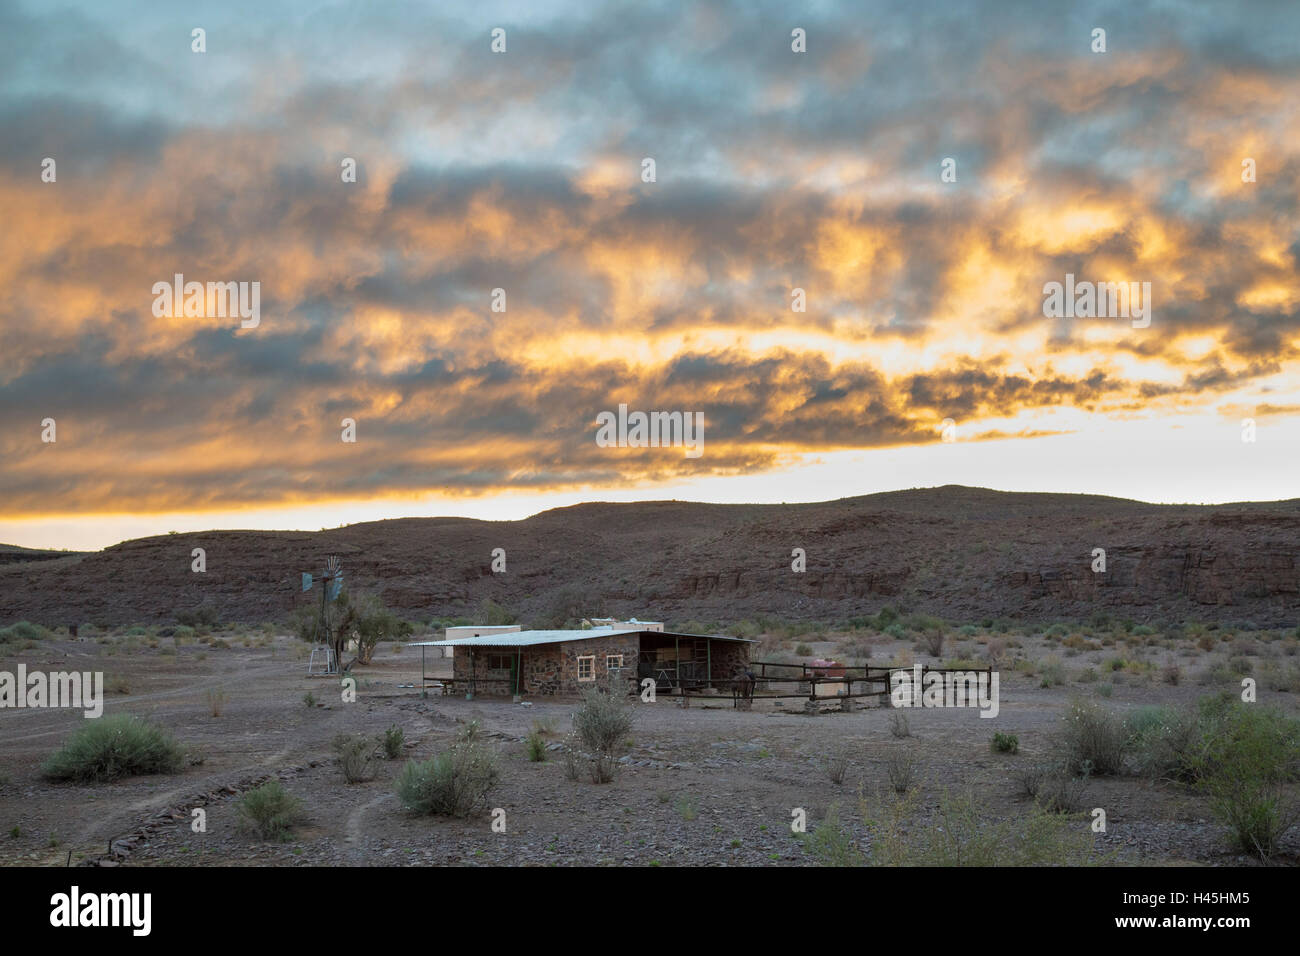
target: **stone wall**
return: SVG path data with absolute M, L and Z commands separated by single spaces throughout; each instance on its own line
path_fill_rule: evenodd
M 609 672 L 606 663 L 607 656 L 621 654 L 624 658 L 625 673 L 634 675 L 639 646 L 639 637 L 636 633 L 570 641 L 559 644 L 541 645 L 522 648 L 522 694 L 577 696 L 588 686 L 608 687 Z M 509 678 L 510 670 L 491 670 L 486 667 L 488 653 L 505 653 L 506 649 L 492 649 L 480 647 L 476 649 L 474 676 L 479 679 L 497 677 Z M 453 662 L 454 673 L 457 678 L 470 677 L 469 647 L 456 647 Z M 594 681 L 578 681 L 578 657 L 594 655 Z M 504 684 L 485 684 L 475 689 L 476 693 L 484 695 L 512 695 L 515 689 Z
M 713 641 L 710 652 L 711 658 L 712 680 L 726 680 L 743 676 L 750 658 L 750 649 L 753 645 L 747 643 L 728 641 Z

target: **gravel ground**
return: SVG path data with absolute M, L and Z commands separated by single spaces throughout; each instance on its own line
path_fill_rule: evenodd
M 974 794 L 990 818 L 1018 818 L 1028 810 L 1018 792 L 1017 769 L 1046 753 L 1050 735 L 1071 696 L 1091 692 L 1083 685 L 1042 688 L 1035 679 L 1004 670 L 999 717 L 982 720 L 974 710 L 910 710 L 911 737 L 891 735 L 892 710 L 872 705 L 851 713 L 793 714 L 759 701 L 751 713 L 732 710 L 729 699 L 680 708 L 668 697 L 637 706 L 633 743 L 613 784 L 567 780 L 560 750 L 575 704 L 535 698 L 526 705 L 503 700 L 420 697 L 418 651 L 383 648 L 360 676 L 357 703 L 342 703 L 332 682 L 306 678 L 300 645 L 284 637 L 227 648 L 184 647 L 169 655 L 148 647 L 113 653 L 91 641 L 48 644 L 0 661 L 0 670 L 23 660 L 31 668 L 104 670 L 123 692 L 108 698 L 106 713 L 129 712 L 149 717 L 172 731 L 190 753 L 183 773 L 90 786 L 52 785 L 39 777 L 39 764 L 84 718 L 67 711 L 4 711 L 0 723 L 0 864 L 62 865 L 70 861 L 142 866 L 214 863 L 241 865 L 811 865 L 811 853 L 789 828 L 794 810 L 805 810 L 811 828 L 833 805 L 864 849 L 872 840 L 857 811 L 860 792 L 874 800 L 892 755 L 906 750 L 915 760 L 921 821 L 931 821 L 943 790 Z M 445 748 L 469 721 L 479 721 L 499 754 L 502 776 L 488 806 L 505 810 L 505 832 L 494 832 L 487 810 L 470 820 L 417 817 L 400 810 L 393 785 L 403 761 L 379 761 L 373 781 L 346 785 L 329 744 L 340 733 L 380 734 L 393 724 L 405 731 L 407 757 L 426 758 Z M 1202 798 L 1184 789 L 1127 777 L 1092 780 L 1085 803 L 1106 809 L 1108 827 L 1095 843 L 1118 863 L 1237 865 L 1250 861 L 1233 853 Z M 286 843 L 262 843 L 240 830 L 236 812 L 238 793 L 273 775 L 304 802 L 309 818 Z M 1193 701 L 1204 687 L 1116 684 L 1110 707 Z M 529 762 L 524 741 L 537 721 L 552 728 L 546 762 Z M 994 730 L 1019 736 L 1019 754 L 995 754 L 988 746 Z M 838 756 L 846 763 L 843 783 L 832 783 L 826 764 Z M 194 833 L 189 823 L 196 806 L 206 811 L 206 833 Z M 1291 833 L 1283 862 L 1296 861 L 1300 834 Z M 213 715 L 210 694 L 218 689 L 226 695 L 219 716 Z M 303 702 L 308 690 L 321 701 L 314 707 Z

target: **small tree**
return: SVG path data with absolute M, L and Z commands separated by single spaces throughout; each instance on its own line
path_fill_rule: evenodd
M 402 623 L 384 604 L 376 595 L 364 593 L 354 597 L 344 590 L 337 600 L 339 616 L 334 635 L 336 659 L 341 660 L 348 641 L 353 639 L 357 640 L 357 657 L 343 670 L 349 670 L 353 663 L 370 664 L 375 647 L 380 641 L 394 639 L 402 630 Z

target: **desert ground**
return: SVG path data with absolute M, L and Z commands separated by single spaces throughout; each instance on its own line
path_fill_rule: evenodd
M 916 801 L 911 828 L 935 828 L 944 795 L 968 796 L 985 819 L 1017 821 L 1033 807 L 1020 782 L 1024 769 L 1049 753 L 1069 702 L 1088 699 L 1120 714 L 1155 705 L 1187 706 L 1218 690 L 1239 692 L 1243 674 L 1257 679 L 1260 701 L 1296 715 L 1300 682 L 1300 642 L 1293 631 L 1245 632 L 1209 627 L 1162 634 L 1147 628 L 944 626 L 942 648 L 904 629 L 762 633 L 755 659 L 798 661 L 822 657 L 851 662 L 997 665 L 1001 674 L 1000 714 L 982 719 L 974 708 L 902 711 L 865 701 L 851 713 L 804 714 L 799 701 L 755 701 L 751 712 L 733 709 L 729 696 L 680 707 L 670 695 L 636 705 L 633 730 L 613 783 L 566 776 L 562 750 L 577 701 L 541 697 L 505 698 L 421 695 L 421 649 L 381 643 L 370 666 L 357 666 L 357 701 L 344 703 L 336 680 L 307 677 L 307 644 L 268 625 L 261 628 L 219 627 L 183 637 L 173 628 L 121 628 L 0 645 L 0 666 L 105 672 L 106 714 L 135 713 L 170 731 L 187 752 L 182 772 L 87 785 L 48 782 L 40 765 L 85 719 L 78 710 L 5 710 L 0 715 L 0 862 L 12 865 L 360 865 L 811 865 L 824 861 L 790 825 L 796 809 L 805 811 L 810 832 L 832 812 L 855 849 L 869 851 L 877 833 L 868 821 L 903 773 Z M 1091 843 L 1090 858 L 1109 864 L 1233 865 L 1257 862 L 1234 848 L 1201 794 L 1189 787 L 1128 774 L 1088 779 L 1082 809 L 1105 808 L 1106 832 L 1092 834 L 1087 813 L 1062 819 Z M 401 808 L 393 783 L 405 760 L 441 753 L 475 720 L 497 753 L 502 776 L 482 812 L 465 819 L 415 815 Z M 307 819 L 284 841 L 261 841 L 237 825 L 240 794 L 273 775 L 303 802 Z M 394 725 L 403 731 L 402 757 L 376 760 L 371 781 L 345 783 L 332 743 L 339 734 L 379 736 Z M 1290 831 L 1272 862 L 1293 863 L 1300 858 L 1300 831 Z M 1017 737 L 1018 753 L 996 753 L 989 744 L 995 732 Z M 526 738 L 536 732 L 546 743 L 546 760 L 530 761 Z M 449 674 L 450 663 L 429 651 L 429 671 Z M 190 827 L 195 807 L 206 812 L 206 833 Z M 494 808 L 504 809 L 504 833 L 491 828 Z

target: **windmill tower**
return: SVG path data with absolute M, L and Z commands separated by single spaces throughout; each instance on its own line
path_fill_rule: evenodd
M 341 592 L 343 577 L 340 559 L 332 554 L 327 560 L 325 570 L 321 575 L 321 598 L 313 633 L 313 649 L 309 661 L 308 676 L 317 674 L 317 656 L 322 660 L 320 675 L 338 674 L 340 649 L 336 647 L 332 606 Z M 302 592 L 310 591 L 314 583 L 312 574 L 304 572 L 302 576 Z

